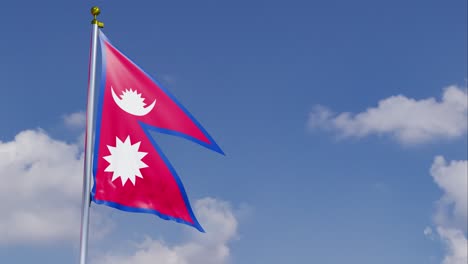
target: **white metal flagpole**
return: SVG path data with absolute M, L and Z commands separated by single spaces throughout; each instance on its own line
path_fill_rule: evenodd
M 92 168 L 92 160 L 94 131 L 95 93 L 96 69 L 97 53 L 97 49 L 99 29 L 103 27 L 103 23 L 98 21 L 97 17 L 100 13 L 100 9 L 96 7 L 91 8 L 91 14 L 95 17 L 92 21 L 92 33 L 91 50 L 89 74 L 88 100 L 87 103 L 87 115 L 85 153 L 84 164 L 83 190 L 82 199 L 81 229 L 80 238 L 80 264 L 86 264 L 88 244 L 89 224 L 89 217 L 91 197 L 90 196 Z

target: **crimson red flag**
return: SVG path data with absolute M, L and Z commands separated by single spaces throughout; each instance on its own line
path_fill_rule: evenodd
M 183 184 L 172 166 L 150 134 L 150 130 L 182 137 L 195 142 L 210 149 L 223 154 L 221 149 L 193 116 L 165 89 L 109 42 L 101 31 L 100 38 L 103 68 L 102 75 L 102 82 L 97 110 L 97 121 L 95 135 L 94 160 L 93 168 L 94 176 L 94 185 L 92 191 L 92 199 L 95 203 L 107 205 L 124 211 L 150 213 L 155 214 L 164 219 L 187 224 L 203 231 L 192 210 L 186 193 Z

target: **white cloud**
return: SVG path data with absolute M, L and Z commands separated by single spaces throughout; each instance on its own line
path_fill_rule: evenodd
M 433 234 L 432 228 L 430 227 L 426 227 L 423 232 L 424 234 L 425 235 L 429 237 L 431 237 Z
M 467 250 L 468 246 L 467 241 L 467 209 L 468 203 L 467 199 L 468 177 L 468 160 L 458 161 L 452 161 L 449 163 L 441 156 L 435 157 L 430 171 L 433 178 L 436 183 L 444 192 L 442 198 L 438 201 L 434 219 L 437 226 L 437 232 L 444 243 L 447 249 L 446 255 L 442 264 L 464 264 L 468 263 Z
M 65 124 L 67 127 L 81 129 L 85 127 L 86 123 L 86 115 L 84 112 L 80 111 L 81 112 L 77 112 L 66 115 L 63 116 L 63 120 Z
M 131 254 L 124 254 L 117 252 L 110 252 L 95 259 L 93 263 L 100 264 L 153 264 L 157 259 L 157 263 L 173 264 L 221 264 L 228 263 L 230 255 L 229 242 L 237 237 L 237 229 L 238 223 L 228 203 L 211 198 L 207 198 L 196 201 L 195 206 L 195 210 L 201 222 L 206 230 L 206 233 L 201 233 L 194 231 L 188 234 L 186 241 L 178 245 L 169 245 L 161 240 L 154 240 L 147 238 L 135 247 L 135 252 Z
M 441 138 L 447 138 L 447 139 L 459 137 L 465 134 L 467 130 L 467 112 L 468 106 L 467 89 L 455 86 L 450 86 L 445 88 L 440 102 L 433 98 L 417 100 L 400 95 L 394 96 L 384 99 L 379 102 L 377 107 L 369 108 L 365 111 L 360 113 L 354 114 L 347 112 L 339 114 L 335 114 L 323 106 L 316 106 L 313 111 L 309 114 L 308 125 L 310 129 L 321 128 L 330 129 L 339 132 L 341 136 L 348 137 L 361 137 L 373 134 L 389 134 L 393 136 L 402 143 L 410 144 L 419 143 Z
M 0 212 L 0 243 L 11 243 L 29 241 L 62 240 L 77 236 L 77 227 L 79 227 L 79 212 L 80 188 L 82 184 L 83 158 L 76 145 L 72 145 L 51 138 L 42 130 L 28 130 L 19 133 L 11 142 L 0 142 L 0 189 Z
M 438 228 L 438 233 L 445 244 L 446 245 L 447 253 L 443 260 L 442 264 L 464 264 L 468 263 L 468 244 L 466 236 L 461 230 L 455 229 L 448 229 L 441 227 Z
M 434 157 L 435 158 L 430 171 L 433 178 L 437 185 L 442 189 L 444 193 L 437 206 L 437 211 L 435 217 L 436 223 L 440 225 L 454 227 L 462 229 L 466 232 L 466 224 L 468 220 L 467 214 L 468 202 L 467 192 L 468 184 L 468 160 L 458 161 L 452 161 L 449 163 L 441 156 Z
M 37 243 L 63 241 L 78 243 L 80 222 L 83 163 L 83 154 L 81 150 L 81 146 L 54 139 L 41 130 L 27 130 L 18 133 L 12 141 L 0 142 L 0 194 L 0 233 L 0 244 Z M 92 237 L 101 237 L 113 225 L 98 214 L 93 213 L 92 226 L 100 226 L 92 229 L 99 230 L 99 234 L 92 233 Z

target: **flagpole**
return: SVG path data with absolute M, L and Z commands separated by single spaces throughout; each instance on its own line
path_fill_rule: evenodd
M 92 167 L 92 160 L 94 132 L 95 92 L 97 49 L 99 29 L 103 27 L 103 23 L 97 20 L 97 16 L 101 13 L 99 7 L 91 7 L 91 13 L 95 18 L 91 21 L 92 29 L 91 52 L 89 70 L 89 81 L 88 92 L 87 111 L 86 140 L 85 145 L 84 172 L 83 183 L 82 206 L 80 239 L 80 264 L 86 264 L 88 244 L 89 224 L 89 216 L 91 199 L 90 195 Z

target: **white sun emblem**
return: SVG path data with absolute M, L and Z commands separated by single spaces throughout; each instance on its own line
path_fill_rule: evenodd
M 111 164 L 105 169 L 105 172 L 113 172 L 112 181 L 120 177 L 123 186 L 129 179 L 135 186 L 136 177 L 143 178 L 140 169 L 148 167 L 141 159 L 148 154 L 145 152 L 139 152 L 138 150 L 141 142 L 138 142 L 132 145 L 128 135 L 123 143 L 117 136 L 116 139 L 116 145 L 115 147 L 107 145 L 111 155 L 102 157 Z
M 111 86 L 112 96 L 115 102 L 121 109 L 130 114 L 137 116 L 142 116 L 146 115 L 154 109 L 156 102 L 156 98 L 149 106 L 145 107 L 146 105 L 144 102 L 145 98 L 143 98 L 141 93 L 138 93 L 137 90 L 130 89 L 126 89 L 126 90 L 122 92 L 121 99 L 119 97 L 115 92 Z

